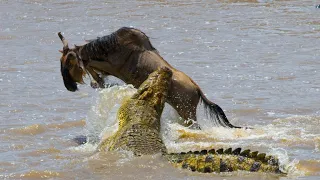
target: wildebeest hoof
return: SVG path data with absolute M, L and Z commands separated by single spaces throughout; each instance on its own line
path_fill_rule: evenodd
M 119 86 L 119 84 L 117 83 L 111 83 L 109 84 L 110 83 L 107 84 L 103 87 L 108 88 L 114 86 Z
M 196 122 L 195 122 L 189 126 L 188 127 L 189 129 L 196 130 L 201 130 L 201 129 L 200 125 Z
M 100 87 L 98 83 L 94 81 L 90 81 L 92 82 L 90 84 L 92 88 L 96 89 Z

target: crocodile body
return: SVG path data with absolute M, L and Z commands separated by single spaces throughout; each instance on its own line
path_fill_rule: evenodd
M 97 149 L 100 151 L 105 151 L 126 150 L 131 151 L 136 155 L 149 155 L 161 153 L 173 166 L 194 171 L 206 173 L 215 172 L 227 172 L 241 170 L 255 172 L 265 172 L 282 173 L 279 169 L 278 159 L 273 156 L 268 156 L 264 153 L 252 152 L 245 150 L 241 152 L 241 147 L 234 150 L 230 148 L 225 150 L 221 149 L 202 150 L 202 151 L 174 153 L 168 153 L 160 135 L 160 119 L 171 82 L 172 71 L 164 67 L 150 74 L 147 80 L 141 85 L 136 93 L 129 99 L 123 103 L 118 112 L 119 128 L 117 132 L 113 135 L 101 142 Z
M 136 155 L 156 154 L 162 152 L 167 152 L 160 136 L 160 117 L 162 113 L 170 85 L 172 73 L 170 69 L 164 67 L 150 74 L 147 80 L 142 83 L 136 93 L 129 99 L 122 104 L 118 111 L 119 128 L 115 134 L 103 141 L 98 148 L 101 151 L 106 150 L 110 151 L 122 149 L 131 151 Z
M 216 150 L 212 149 L 210 151 L 206 150 L 184 153 L 173 153 L 164 155 L 170 163 L 177 167 L 185 169 L 190 169 L 191 171 L 195 171 L 204 173 L 217 172 L 215 173 L 224 172 L 229 172 L 241 170 L 243 171 L 258 172 L 270 172 L 274 173 L 283 174 L 279 168 L 279 164 L 278 159 L 273 156 L 268 156 L 264 153 L 252 152 L 249 150 L 245 150 L 241 152 L 241 148 L 238 148 L 232 151 L 232 149 L 230 148 L 224 151 L 221 149 Z

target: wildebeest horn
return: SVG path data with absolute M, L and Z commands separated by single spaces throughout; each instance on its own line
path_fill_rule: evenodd
M 68 48 L 68 44 L 67 40 L 64 40 L 66 39 L 62 36 L 61 32 L 58 32 L 58 35 L 61 40 L 63 44 L 63 49 L 64 49 Z

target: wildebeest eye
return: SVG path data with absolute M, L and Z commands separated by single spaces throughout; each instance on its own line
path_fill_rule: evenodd
M 70 68 L 72 66 L 77 64 L 77 60 L 76 57 L 74 53 L 69 53 L 63 58 L 65 58 L 63 64 L 65 67 Z

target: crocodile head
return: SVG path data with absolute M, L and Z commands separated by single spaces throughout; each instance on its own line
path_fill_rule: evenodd
M 155 71 L 149 75 L 147 79 L 142 83 L 137 91 L 131 98 L 131 99 L 135 99 L 142 100 L 149 103 L 149 105 L 153 106 L 156 110 L 158 115 L 161 115 L 167 97 L 171 82 L 172 72 L 168 67 L 162 67 Z

